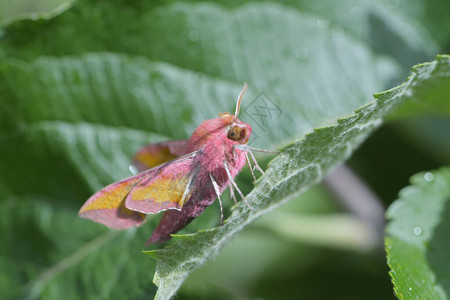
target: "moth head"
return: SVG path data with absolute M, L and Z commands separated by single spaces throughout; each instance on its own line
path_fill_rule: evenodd
M 244 94 L 247 89 L 247 83 L 244 83 L 244 86 L 238 97 L 235 114 L 233 116 L 229 113 L 224 113 L 220 114 L 221 119 L 222 117 L 223 122 L 227 124 L 227 138 L 232 141 L 241 144 L 247 143 L 250 137 L 252 129 L 249 125 L 241 121 L 238 117 L 242 100 Z
M 251 128 L 248 124 L 244 123 L 238 119 L 237 120 L 238 122 L 233 123 L 228 129 L 227 134 L 227 138 L 240 144 L 244 144 L 247 143 L 250 137 L 252 129 Z

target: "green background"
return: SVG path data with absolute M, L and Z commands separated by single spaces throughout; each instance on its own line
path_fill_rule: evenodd
M 337 219 L 328 226 L 320 217 L 346 215 L 347 211 L 331 192 L 323 184 L 319 184 L 295 200 L 258 220 L 243 231 L 217 258 L 192 274 L 177 294 L 179 299 L 243 298 L 284 299 L 301 295 L 301 299 L 395 299 L 389 276 L 384 250 L 380 241 L 376 241 L 376 246 L 368 245 L 364 239 L 357 241 L 345 239 L 361 233 L 357 224 L 351 223 L 352 219 Z M 447 116 L 431 111 L 423 115 L 423 109 L 412 107 L 411 111 L 419 111 L 414 117 L 404 117 L 401 110 L 379 129 L 353 154 L 348 164 L 369 186 L 378 196 L 386 209 L 398 196 L 399 190 L 408 185 L 410 176 L 421 171 L 435 169 L 450 162 L 450 122 Z M 414 6 L 422 2 L 416 1 L 409 7 L 402 2 L 402 14 L 422 25 L 427 34 L 416 32 L 410 33 L 407 26 L 389 36 L 383 30 L 371 33 L 368 45 L 380 55 L 386 54 L 396 61 L 396 70 L 391 78 L 384 78 L 384 82 L 367 88 L 373 94 L 398 84 L 404 80 L 412 65 L 433 59 L 436 54 L 450 52 L 450 31 L 441 29 L 450 28 L 450 17 L 445 18 L 446 9 L 437 3 L 428 5 L 427 10 L 418 15 Z M 55 197 L 65 194 L 68 189 L 74 193 L 65 196 L 67 200 L 64 204 L 43 200 L 44 205 L 36 205 L 31 199 L 15 204 L 6 203 L 1 205 L 14 205 L 15 213 L 26 221 L 19 222 L 7 215 L 2 216 L 2 225 L 4 229 L 15 224 L 15 234 L 6 241 L 13 244 L 12 258 L 22 263 L 25 268 L 30 264 L 46 266 L 60 260 L 59 254 L 48 250 L 72 245 L 55 245 L 53 241 L 34 228 L 32 215 L 40 214 L 40 222 L 44 222 L 53 205 L 62 207 L 63 212 L 52 226 L 60 226 L 55 234 L 65 236 L 70 234 L 64 215 L 70 216 L 87 197 L 86 186 L 97 187 L 108 182 L 85 183 L 80 181 L 53 191 Z M 0 1 L 0 21 L 8 23 L 25 13 L 34 12 L 47 12 L 63 3 L 59 1 Z M 306 222 L 296 226 L 316 225 L 302 235 L 290 235 L 288 221 L 285 228 L 277 229 L 273 224 L 286 219 L 284 213 L 295 213 Z M 146 292 L 136 278 L 131 278 L 123 290 L 123 296 L 130 295 L 137 299 L 154 293 L 156 288 L 148 284 Z M 216 226 L 218 206 L 214 205 L 201 220 L 194 222 L 189 232 Z M 137 248 L 152 230 L 148 229 L 132 239 L 122 235 L 120 243 L 130 243 L 130 249 Z M 150 277 L 155 263 L 138 253 L 122 268 L 131 270 L 133 264 L 148 263 Z M 70 238 L 88 241 L 102 231 L 96 224 L 91 224 L 91 231 Z M 83 269 L 88 275 L 96 266 L 95 258 L 102 259 L 100 254 L 84 264 Z M 4 273 L 0 279 L 0 287 L 24 288 L 13 284 Z M 20 183 L 12 177 L 7 183 L 10 190 L 20 191 Z M 184 137 L 191 128 L 186 128 L 181 132 L 173 128 L 172 136 Z M 325 2 L 319 2 L 312 10 L 323 11 L 327 9 Z M 336 228 L 349 230 L 348 236 L 338 237 Z M 383 1 L 386 7 L 397 7 L 400 1 Z M 126 141 L 120 141 L 130 154 L 135 150 Z M 351 14 L 337 14 L 336 19 L 351 18 Z M 373 24 L 385 25 L 374 15 L 372 20 Z M 36 162 L 36 168 L 46 168 L 46 162 Z M 398 39 L 398 35 L 409 35 L 409 39 Z M 49 188 L 40 183 L 35 190 Z M 260 140 L 263 145 L 265 140 L 278 137 L 264 137 Z M 231 205 L 230 199 L 225 199 L 228 210 Z M 164 49 L 154 49 L 160 53 L 164 57 Z M 71 175 L 72 170 L 58 169 Z M 45 75 L 46 69 L 35 68 Z M 242 188 L 247 192 L 251 189 L 250 185 Z M 352 13 L 358 15 L 358 6 Z M 30 268 L 28 276 L 36 271 Z M 44 65 L 53 63 L 50 58 Z M 304 133 L 310 129 L 305 124 Z M 432 18 L 442 21 L 433 23 Z M 365 95 L 367 102 L 371 95 Z M 332 12 L 340 12 L 333 7 Z M 244 171 L 244 176 L 249 176 L 248 172 Z

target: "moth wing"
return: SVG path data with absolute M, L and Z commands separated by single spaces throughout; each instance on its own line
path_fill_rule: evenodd
M 125 207 L 125 199 L 128 194 L 137 184 L 146 179 L 153 176 L 153 173 L 157 171 L 152 169 L 111 184 L 105 187 L 90 197 L 81 208 L 79 212 L 79 217 L 90 219 L 95 222 L 103 224 L 110 228 L 119 229 L 125 229 L 136 226 L 142 225 L 145 220 L 145 214 L 130 210 Z
M 153 144 L 151 144 L 144 146 L 133 156 L 132 165 L 140 172 L 157 166 L 181 156 L 184 154 L 184 150 L 187 143 L 187 140 L 179 140 L 175 141 L 171 141 Z
M 136 184 L 128 194 L 125 201 L 125 207 L 131 210 L 147 214 L 152 214 L 171 209 L 181 210 L 183 206 L 189 199 L 193 191 L 198 169 L 195 162 L 195 157 L 200 153 L 197 151 L 168 162 L 163 165 L 151 170 L 156 170 L 154 176 L 148 178 Z
M 125 207 L 125 199 L 129 192 L 140 182 L 150 177 L 154 177 L 153 173 L 157 171 L 150 170 L 135 175 L 107 186 L 90 197 L 81 208 L 79 212 L 80 217 L 89 219 L 115 229 L 125 229 L 136 226 L 142 225 L 145 220 L 145 214 L 131 210 Z M 139 171 L 143 171 L 155 167 L 182 155 L 184 149 L 187 141 L 182 140 L 178 141 L 171 141 L 147 145 L 141 148 L 133 157 L 133 164 Z

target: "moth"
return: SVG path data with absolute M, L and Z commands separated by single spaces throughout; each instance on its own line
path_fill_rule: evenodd
M 255 180 L 254 168 L 264 174 L 251 151 L 271 152 L 265 150 L 253 148 L 247 145 L 252 132 L 251 126 L 238 119 L 242 99 L 247 87 L 246 82 L 238 97 L 235 114 L 225 113 L 219 114 L 218 118 L 207 120 L 199 125 L 188 140 L 171 141 L 147 145 L 142 148 L 134 155 L 132 164 L 140 173 L 107 186 L 90 197 L 81 208 L 79 212 L 80 217 L 89 219 L 115 229 L 123 229 L 143 225 L 146 215 L 165 211 L 157 227 L 146 244 L 165 242 L 170 239 L 170 235 L 180 231 L 218 198 L 220 205 L 221 218 L 220 222 L 223 226 L 223 208 L 221 198 L 222 192 L 228 187 L 236 205 L 235 189 L 247 206 L 251 209 L 234 180 L 243 167 L 247 163 Z M 249 159 L 253 160 L 253 168 Z

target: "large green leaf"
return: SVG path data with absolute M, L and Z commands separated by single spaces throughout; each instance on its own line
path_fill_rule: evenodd
M 192 1 L 188 4 L 181 4 L 176 1 L 130 1 L 78 0 L 75 5 L 76 9 L 72 9 L 49 21 L 44 18 L 34 21 L 26 20 L 12 24 L 5 29 L 4 51 L 15 57 L 32 58 L 43 54 L 60 55 L 102 50 L 135 53 L 155 59 L 163 59 L 173 63 L 195 64 L 196 68 L 206 68 L 208 63 L 215 65 L 213 54 L 199 56 L 195 49 L 201 53 L 210 53 L 207 44 L 208 32 L 220 32 L 224 24 L 217 12 L 223 11 L 252 11 L 254 6 L 261 5 L 247 1 L 238 0 L 226 1 Z M 312 0 L 295 1 L 284 0 L 276 2 L 293 11 L 301 11 L 313 19 L 318 27 L 325 28 L 330 27 L 337 31 L 344 30 L 366 42 L 378 52 L 392 56 L 407 70 L 415 62 L 423 60 L 434 54 L 448 43 L 449 35 L 446 14 L 448 2 L 444 0 L 438 1 L 415 1 L 401 0 L 389 1 L 383 0 L 369 1 L 355 0 L 338 2 L 331 0 L 316 1 Z M 258 23 L 252 20 L 256 15 L 248 12 L 249 22 L 239 23 L 243 31 L 252 28 L 244 25 L 256 26 L 267 21 L 260 17 Z M 232 54 L 230 40 L 224 39 L 221 52 L 226 51 Z M 202 27 L 200 18 L 210 18 L 213 22 L 213 27 Z M 170 26 L 162 25 L 158 19 L 161 15 L 167 20 L 171 20 Z M 183 56 L 177 55 L 178 51 L 172 52 L 168 48 L 188 50 Z M 27 39 L 30 33 L 38 32 L 32 39 Z M 87 9 L 93 2 L 96 9 Z M 270 8 L 272 1 L 265 1 Z M 272 45 L 276 44 L 276 40 L 272 40 Z M 423 24 L 431 30 L 428 32 Z M 142 35 L 143 28 L 147 33 Z M 109 34 L 105 34 L 106 27 Z M 61 41 L 55 44 L 54 40 Z
M 316 17 L 278 5 L 253 3 L 229 10 L 217 5 L 176 3 L 154 9 L 141 9 L 136 3 L 128 10 L 118 12 L 115 5 L 100 0 L 95 10 L 102 14 L 101 24 L 95 27 L 99 20 L 94 11 L 82 6 L 68 11 L 51 21 L 39 23 L 38 34 L 33 36 L 33 43 L 18 46 L 12 39 L 29 40 L 21 37 L 16 30 L 28 35 L 30 25 L 25 22 L 14 24 L 7 28 L 2 49 L 11 56 L 32 59 L 38 54 L 56 55 L 77 54 L 100 49 L 146 56 L 153 61 L 164 61 L 182 68 L 220 78 L 239 85 L 246 80 L 255 91 L 266 91 L 283 112 L 282 119 L 272 120 L 270 125 L 278 131 L 255 129 L 256 134 L 260 137 L 258 146 L 266 146 L 283 142 L 294 136 L 301 136 L 315 127 L 330 123 L 338 117 L 348 114 L 366 102 L 366 95 L 382 89 L 396 75 L 397 67 L 394 61 L 381 59 L 369 50 L 365 44 L 339 28 L 324 27 L 318 26 Z M 203 96 L 211 96 L 201 100 L 211 102 L 210 111 L 220 111 L 221 107 L 215 105 L 221 96 L 206 94 L 194 83 L 191 89 L 192 94 L 178 95 L 192 102 Z M 76 24 L 69 24 L 77 29 L 70 37 L 62 35 L 69 20 L 76 20 Z M 125 27 L 121 24 L 139 24 L 143 29 Z M 115 33 L 105 35 L 103 26 L 111 23 L 109 31 Z M 139 18 L 142 22 L 131 23 L 124 20 L 130 18 Z M 174 95 L 161 95 L 161 99 L 173 99 Z M 234 104 L 229 99 L 227 108 Z M 174 20 L 168 27 L 167 20 Z M 118 41 L 116 37 L 122 37 L 124 41 Z M 210 114 L 202 117 L 211 117 L 216 114 Z
M 143 242 L 151 232 L 150 227 L 118 233 L 80 219 L 74 211 L 57 205 L 49 205 L 45 200 L 34 197 L 16 198 L 3 198 L 0 204 L 0 214 L 1 218 L 0 229 L 2 233 L 0 241 L 0 265 L 2 270 L 0 279 L 2 299 L 15 299 L 19 297 L 27 299 L 80 299 L 80 294 L 85 299 L 114 299 L 135 298 L 142 295 L 143 291 L 151 292 L 153 288 L 150 278 L 154 265 L 154 261 L 142 259 L 135 249 L 142 249 Z M 120 288 L 116 287 L 120 282 Z
M 376 100 L 356 111 L 355 115 L 341 119 L 334 125 L 317 129 L 303 139 L 282 148 L 282 154 L 272 161 L 265 175 L 257 182 L 257 186 L 246 198 L 248 203 L 256 209 L 250 210 L 244 205 L 240 205 L 233 213 L 224 226 L 187 236 L 182 236 L 177 244 L 167 249 L 146 252 L 158 260 L 154 281 L 159 287 L 156 299 L 166 299 L 171 297 L 176 291 L 188 274 L 212 257 L 239 231 L 247 224 L 259 216 L 287 201 L 292 197 L 321 180 L 328 170 L 338 163 L 346 159 L 355 147 L 375 128 L 382 122 L 382 118 L 405 101 L 428 86 L 431 81 L 445 82 L 438 90 L 449 90 L 450 85 L 446 84 L 450 79 L 450 57 L 442 56 L 432 63 L 424 64 L 415 67 L 412 74 L 405 83 L 398 87 L 383 93 L 375 95 Z
M 449 299 L 450 293 L 450 262 L 449 258 L 450 248 L 450 168 L 446 167 L 436 171 L 417 174 L 411 178 L 411 185 L 403 189 L 400 193 L 400 198 L 390 206 L 386 216 L 392 220 L 386 230 L 388 235 L 385 242 L 388 259 L 388 263 L 391 268 L 390 274 L 394 284 L 394 289 L 399 299 Z

